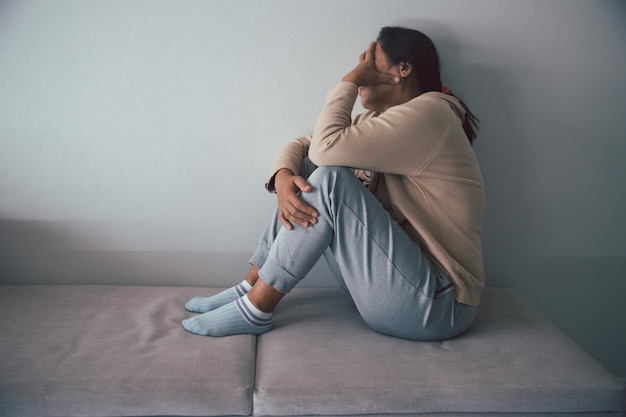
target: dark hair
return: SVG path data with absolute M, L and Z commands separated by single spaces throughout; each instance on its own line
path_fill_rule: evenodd
M 416 30 L 400 27 L 384 27 L 380 30 L 377 40 L 387 57 L 390 64 L 395 65 L 404 62 L 411 65 L 419 88 L 423 93 L 431 91 L 442 92 L 443 87 L 440 76 L 440 62 L 437 50 L 432 40 L 424 34 Z M 455 96 L 460 102 L 466 113 L 463 128 L 470 142 L 473 143 L 478 129 L 479 121 L 462 100 Z

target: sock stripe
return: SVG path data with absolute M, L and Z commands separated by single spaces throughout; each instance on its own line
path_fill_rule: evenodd
M 234 288 L 238 295 L 240 297 L 244 296 L 248 292 L 246 288 L 241 283 L 234 287 Z
M 266 326 L 272 324 L 272 318 L 265 319 L 257 317 L 240 298 L 235 303 L 240 312 L 246 321 L 253 325 L 258 326 Z

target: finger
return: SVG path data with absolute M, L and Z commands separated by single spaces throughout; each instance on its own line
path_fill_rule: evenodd
M 287 214 L 285 217 L 286 221 L 291 225 L 295 224 L 305 228 L 309 226 L 310 222 L 307 221 L 303 219 L 297 217 L 291 214 Z M 289 230 L 293 229 L 291 228 L 293 227 L 288 227 Z
M 299 177 L 294 178 L 294 183 L 298 188 L 300 190 L 303 192 L 308 192 L 312 191 L 312 187 L 303 177 L 299 176 Z
M 308 223 L 316 224 L 318 214 L 316 210 L 297 198 L 292 200 L 285 199 L 282 203 L 279 203 L 279 214 L 287 221 L 294 222 L 299 224 Z
M 370 42 L 370 43 L 365 51 L 361 54 L 359 58 L 359 62 L 360 64 L 365 63 L 372 62 L 374 58 L 375 44 L 375 42 Z
M 378 73 L 377 78 L 378 83 L 381 84 L 398 84 L 400 81 L 400 77 L 394 74 L 390 74 Z
M 289 201 L 293 208 L 292 214 L 302 219 L 307 221 L 311 221 L 317 218 L 318 214 L 316 210 L 297 196 Z
M 288 211 L 287 219 L 305 227 L 309 225 L 309 224 L 313 224 L 317 223 L 317 213 L 313 214 L 311 212 L 312 208 L 308 206 L 304 207 L 310 211 L 304 211 L 300 209 L 295 207 L 291 207 Z
M 376 50 L 376 42 L 372 41 L 367 47 L 367 49 L 365 52 L 366 59 L 367 58 L 373 58 Z
M 279 220 L 284 227 L 289 230 L 292 230 L 293 226 L 285 217 L 283 213 L 281 212 L 278 213 Z
M 304 212 L 310 216 L 317 217 L 317 211 L 312 207 L 302 200 L 297 193 L 293 192 L 292 194 L 287 197 L 287 201 L 288 201 L 293 205 L 295 209 Z M 293 183 L 299 190 L 306 193 L 311 192 L 313 188 L 303 177 L 299 176 L 294 178 Z
M 282 206 L 282 211 L 287 220 L 302 225 L 309 226 L 307 225 L 317 223 L 317 219 L 318 213 L 314 208 L 307 204 L 297 196 L 293 196 L 292 198 L 285 200 Z

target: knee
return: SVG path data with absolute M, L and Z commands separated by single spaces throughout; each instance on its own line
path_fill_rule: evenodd
M 323 200 L 326 207 L 337 207 L 334 202 L 340 201 L 347 201 L 353 199 L 357 199 L 366 189 L 349 168 L 336 166 L 326 166 L 322 167 L 318 167 L 316 171 L 309 177 L 308 181 L 313 189 L 312 195 L 306 194 L 301 197 L 305 199 L 314 198 L 313 195 L 319 196 Z
M 356 178 L 352 171 L 348 167 L 334 166 L 320 166 L 314 171 L 309 178 L 309 182 L 314 186 L 316 185 L 327 184 L 342 183 L 348 180 L 356 179 Z

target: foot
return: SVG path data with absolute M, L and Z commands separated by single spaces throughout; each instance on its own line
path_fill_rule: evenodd
M 211 336 L 225 336 L 239 334 L 262 334 L 272 329 L 272 313 L 263 312 L 257 309 L 248 299 L 246 295 L 217 309 L 183 321 L 182 324 L 185 330 L 198 335 Z
M 185 306 L 186 309 L 191 312 L 202 313 L 208 312 L 219 308 L 236 300 L 246 294 L 253 287 L 245 280 L 239 284 L 212 296 L 206 297 L 196 297 L 190 300 Z

